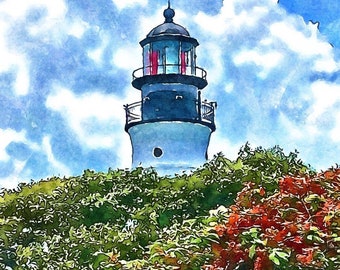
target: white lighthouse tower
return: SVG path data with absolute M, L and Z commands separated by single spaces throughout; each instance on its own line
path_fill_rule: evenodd
M 160 174 L 171 174 L 185 170 L 189 170 L 203 164 L 207 159 L 207 151 L 211 134 L 215 130 L 214 113 L 216 102 L 202 101 L 201 90 L 207 86 L 206 71 L 196 65 L 196 48 L 199 44 L 195 38 L 190 37 L 189 32 L 183 27 L 173 22 L 175 14 L 169 3 L 168 8 L 164 10 L 165 22 L 151 30 L 147 37 L 140 42 L 143 49 L 143 67 L 134 71 L 132 85 L 141 92 L 141 100 L 125 106 L 126 114 L 126 121 L 125 130 L 130 136 L 132 147 L 132 166 L 155 167 Z

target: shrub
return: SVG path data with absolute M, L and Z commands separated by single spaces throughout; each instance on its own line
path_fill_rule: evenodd
M 248 183 L 244 189 L 239 193 L 235 204 L 224 213 L 225 222 L 216 225 L 215 229 L 219 237 L 219 241 L 211 246 L 215 259 L 206 269 L 252 269 L 256 270 L 283 269 L 340 269 L 340 169 L 332 169 L 314 176 L 305 175 L 299 176 L 286 176 L 279 181 L 279 190 L 268 197 L 266 185 L 254 188 L 255 183 Z
M 211 161 L 192 173 L 177 175 L 173 177 L 160 177 L 155 170 L 139 168 L 132 170 L 110 170 L 104 173 L 87 170 L 80 176 L 61 179 L 57 177 L 28 184 L 20 184 L 16 190 L 2 189 L 0 199 L 0 268 L 15 269 L 180 269 L 199 269 L 213 261 L 212 265 L 216 265 L 220 254 L 219 248 L 225 249 L 225 244 L 214 229 L 214 224 L 219 224 L 229 216 L 213 214 L 223 211 L 234 211 L 229 206 L 233 205 L 238 194 L 246 183 L 252 191 L 260 190 L 260 195 L 265 191 L 267 196 L 275 194 L 279 187 L 281 177 L 288 175 L 313 174 L 312 170 L 297 158 L 297 152 L 286 155 L 278 146 L 268 150 L 260 148 L 252 149 L 248 144 L 241 148 L 238 158 L 234 161 L 229 160 L 221 154 L 216 155 Z M 278 249 L 275 257 L 284 256 Z M 248 195 L 243 191 L 244 202 Z M 254 253 L 260 252 L 256 245 Z M 254 254 L 253 259 L 261 256 Z M 302 256 L 310 254 L 298 253 Z

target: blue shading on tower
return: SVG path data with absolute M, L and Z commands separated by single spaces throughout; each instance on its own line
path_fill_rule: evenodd
M 168 8 L 164 10 L 165 22 L 151 30 L 147 37 L 140 42 L 143 49 L 143 67 L 134 71 L 132 84 L 136 89 L 141 90 L 141 100 L 131 104 L 125 105 L 126 117 L 125 131 L 129 134 L 132 145 L 132 166 L 155 167 L 160 174 L 172 174 L 185 170 L 189 170 L 201 165 L 207 160 L 207 151 L 211 134 L 216 129 L 214 120 L 215 114 L 216 102 L 203 101 L 201 97 L 201 90 L 207 86 L 206 71 L 196 65 L 196 48 L 199 44 L 195 38 L 190 37 L 189 32 L 183 27 L 173 22 L 175 14 L 169 3 Z

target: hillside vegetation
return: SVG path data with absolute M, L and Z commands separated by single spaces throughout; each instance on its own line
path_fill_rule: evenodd
M 241 148 L 238 158 L 232 161 L 220 154 L 194 172 L 173 177 L 161 177 L 152 169 L 110 170 L 106 173 L 87 170 L 80 176 L 61 179 L 56 177 L 29 184 L 20 184 L 16 190 L 2 190 L 0 198 L 0 269 L 239 269 L 340 269 L 340 195 L 340 169 L 334 168 L 322 173 L 317 173 L 298 159 L 297 153 L 284 154 L 280 147 L 251 149 L 248 144 Z

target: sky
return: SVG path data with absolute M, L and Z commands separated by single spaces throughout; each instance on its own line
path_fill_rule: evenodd
M 128 168 L 131 164 L 131 148 L 128 134 L 124 132 L 125 116 L 123 105 L 140 100 L 140 92 L 131 86 L 131 73 L 142 66 L 142 55 L 139 43 L 152 29 L 165 21 L 162 14 L 167 5 L 167 0 L 52 0 L 2 0 L 0 7 L 0 187 L 13 188 L 20 182 L 28 182 L 54 176 L 66 176 L 79 175 L 86 169 L 106 171 L 110 168 Z M 236 158 L 239 148 L 247 142 L 253 147 L 261 146 L 267 148 L 278 145 L 287 153 L 297 150 L 301 159 L 317 170 L 324 170 L 340 162 L 340 35 L 340 1 L 292 0 L 217 0 L 173 0 L 172 5 L 176 13 L 174 21 L 184 26 L 200 44 L 197 50 L 197 64 L 208 72 L 208 85 L 203 91 L 203 97 L 217 102 L 216 120 L 217 130 L 212 135 L 209 150 L 209 158 L 221 151 L 230 159 Z

